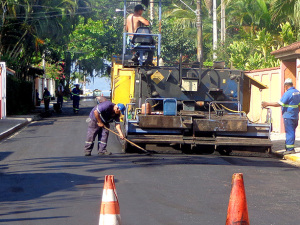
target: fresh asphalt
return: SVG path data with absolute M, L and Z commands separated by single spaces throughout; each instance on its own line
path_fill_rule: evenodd
M 206 155 L 161 154 L 150 156 L 146 156 L 142 154 L 123 154 L 119 141 L 114 135 L 110 134 L 108 149 L 115 154 L 108 156 L 97 156 L 94 148 L 91 157 L 85 157 L 83 150 L 87 126 L 85 121 L 94 101 L 82 101 L 79 115 L 73 115 L 70 103 L 66 103 L 62 114 L 56 114 L 31 123 L 10 137 L 0 142 L 0 224 L 15 225 L 57 225 L 62 224 L 67 225 L 98 224 L 104 175 L 114 175 L 120 206 L 122 225 L 147 225 L 170 224 L 175 225 L 224 224 L 226 220 L 227 210 L 231 187 L 231 178 L 233 173 L 243 173 L 248 206 L 250 223 L 264 225 L 294 225 L 300 222 L 300 195 L 298 190 L 300 185 L 300 169 L 268 154 L 234 154 L 234 156 Z

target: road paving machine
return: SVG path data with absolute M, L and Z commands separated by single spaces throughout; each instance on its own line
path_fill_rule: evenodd
M 214 67 L 204 68 L 198 63 L 191 64 L 183 63 L 181 56 L 178 63 L 171 66 L 162 66 L 160 62 L 161 34 L 152 34 L 149 29 L 141 29 L 141 33 L 127 33 L 124 29 L 123 40 L 123 54 L 119 56 L 113 56 L 111 75 L 111 98 L 114 103 L 122 103 L 126 105 L 126 112 L 123 119 L 123 129 L 127 139 L 148 149 L 148 146 L 160 146 L 156 149 L 171 148 L 175 151 L 206 153 L 211 153 L 216 150 L 223 154 L 228 154 L 233 150 L 270 150 L 272 145 L 270 139 L 271 123 L 252 123 L 247 116 L 250 106 L 251 84 L 261 89 L 267 88 L 263 84 L 246 75 L 243 71 L 228 69 L 221 63 L 215 63 Z M 149 51 L 155 51 L 153 65 L 144 65 Z M 123 146 L 124 153 L 135 150 L 133 146 L 126 142 Z M 139 52 L 139 61 L 135 62 L 131 60 L 133 52 Z M 161 24 L 161 0 L 159 0 L 158 5 L 159 24 Z M 135 43 L 127 43 L 128 35 L 135 35 Z M 124 20 L 126 20 L 126 0 L 124 0 Z

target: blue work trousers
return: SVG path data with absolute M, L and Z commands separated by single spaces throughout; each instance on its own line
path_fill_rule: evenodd
M 295 136 L 295 131 L 298 125 L 298 119 L 290 119 L 284 118 L 284 123 L 286 135 L 286 139 L 285 146 L 287 151 L 289 151 L 294 150 Z
M 63 102 L 63 96 L 58 96 L 57 99 L 57 104 L 60 104 L 60 108 L 62 108 Z
M 106 149 L 109 132 L 107 129 L 98 126 L 96 121 L 91 120 L 89 123 L 88 127 L 86 140 L 85 145 L 85 152 L 91 152 L 94 146 L 94 142 L 97 135 L 98 137 L 98 146 L 97 144 L 98 149 L 98 153 L 103 153 L 107 151 Z M 105 124 L 105 126 L 109 128 L 109 124 Z
M 79 103 L 80 99 L 76 98 L 73 97 L 73 109 L 74 111 L 78 111 L 79 109 Z

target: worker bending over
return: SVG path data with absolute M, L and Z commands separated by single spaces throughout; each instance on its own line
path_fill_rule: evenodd
M 120 117 L 121 113 L 124 114 L 125 110 L 124 104 L 118 103 L 120 104 L 115 104 L 109 101 L 104 101 L 95 106 L 90 113 L 88 121 L 88 125 L 87 136 L 85 144 L 85 156 L 91 156 L 91 152 L 94 146 L 94 140 L 98 134 L 98 155 L 111 155 L 111 153 L 106 150 L 107 143 L 109 132 L 105 127 L 109 128 L 109 123 L 113 121 L 115 122 L 115 127 L 118 132 L 121 139 L 123 140 L 124 136 L 121 130 Z

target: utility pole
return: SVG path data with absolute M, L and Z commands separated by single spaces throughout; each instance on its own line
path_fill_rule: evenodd
M 150 19 L 151 23 L 153 23 L 154 15 L 154 0 L 150 0 Z
M 202 11 L 201 0 L 197 0 L 196 20 L 197 32 L 197 60 L 200 64 L 200 68 L 202 67 L 203 61 L 203 49 L 202 44 L 203 40 L 202 33 Z
M 215 0 L 213 0 L 213 60 L 216 60 L 217 58 L 216 49 L 217 51 L 217 41 L 218 43 L 217 36 L 217 1 Z
M 225 19 L 225 1 L 223 0 L 221 0 L 221 42 L 224 43 L 225 43 L 226 30 Z
M 47 87 L 46 78 L 46 73 L 45 58 L 45 50 L 42 55 L 42 60 L 43 72 L 43 76 L 42 81 L 43 79 L 42 86 L 42 91 L 44 91 L 44 88 Z

